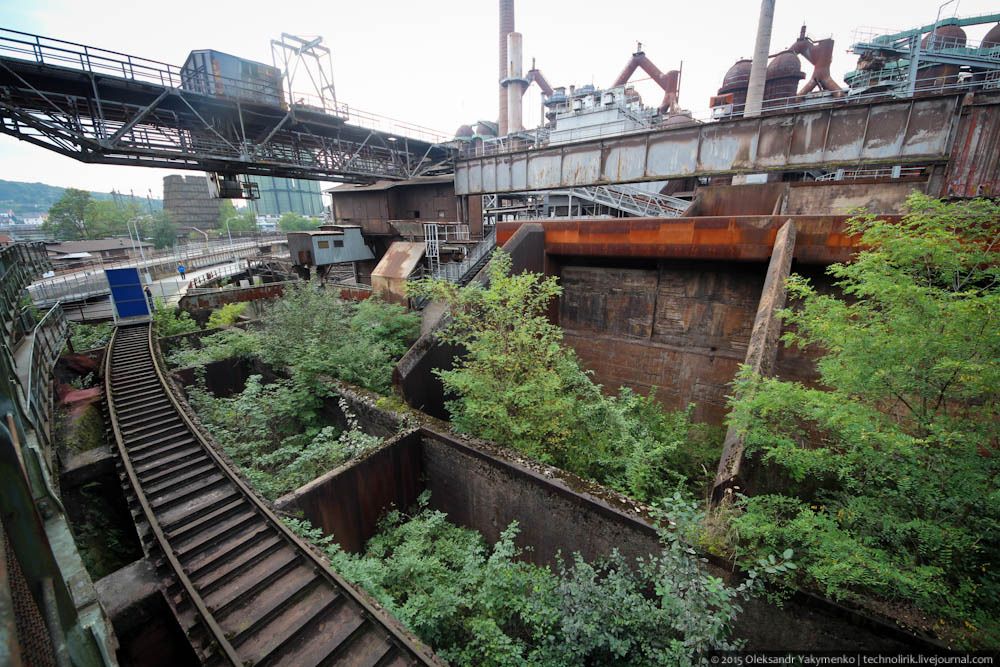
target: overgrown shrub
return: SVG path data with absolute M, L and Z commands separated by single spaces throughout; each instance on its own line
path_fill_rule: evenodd
M 554 569 L 525 563 L 515 542 L 518 532 L 516 521 L 506 528 L 491 549 L 478 533 L 449 523 L 445 514 L 428 509 L 426 492 L 413 516 L 390 512 L 362 555 L 347 554 L 305 521 L 288 520 L 293 529 L 322 548 L 340 574 L 360 585 L 446 659 L 456 665 L 530 665 L 559 667 L 570 665 L 691 665 L 708 649 L 735 649 L 737 645 L 728 638 L 733 621 L 740 611 L 739 600 L 758 590 L 756 570 L 750 581 L 734 590 L 703 571 L 701 563 L 670 529 L 661 531 L 662 553 L 631 563 L 616 551 L 607 558 L 588 564 L 577 553 Z M 788 563 L 775 561 L 772 569 L 784 568 Z
M 207 322 L 206 328 L 213 328 L 228 327 L 236 323 L 246 309 L 248 304 L 244 302 L 242 303 L 233 303 L 224 305 L 212 311 Z
M 277 368 L 286 368 L 302 382 L 322 391 L 321 377 L 333 377 L 382 393 L 390 390 L 393 365 L 419 334 L 419 316 L 408 312 L 402 307 L 372 298 L 358 304 L 346 302 L 310 283 L 288 285 L 282 298 L 274 303 L 266 315 L 259 333 L 261 359 Z
M 211 395 L 200 382 L 189 388 L 189 400 L 207 428 L 252 484 L 266 497 L 274 499 L 314 479 L 324 473 L 378 445 L 382 440 L 359 431 L 357 420 L 342 401 L 341 407 L 349 421 L 349 429 L 342 432 L 334 426 L 324 424 L 320 416 L 322 401 L 311 389 L 292 380 L 280 380 L 270 384 L 263 384 L 260 376 L 254 375 L 248 379 L 245 389 L 237 395 L 229 398 L 218 398 Z
M 691 435 L 698 430 L 690 421 L 690 410 L 665 414 L 652 397 L 643 397 L 623 387 L 618 396 L 606 397 L 579 364 L 573 351 L 564 345 L 561 329 L 549 321 L 546 313 L 552 299 L 562 293 L 556 278 L 526 272 L 511 276 L 511 257 L 498 249 L 491 259 L 488 288 L 475 283 L 463 288 L 444 281 L 422 281 L 411 287 L 411 294 L 444 301 L 450 306 L 451 322 L 439 336 L 445 341 L 465 347 L 467 354 L 450 370 L 434 370 L 453 399 L 446 403 L 455 429 L 515 448 L 536 459 L 609 485 L 647 502 L 669 494 L 679 485 L 701 486 L 705 475 L 696 464 L 704 460 L 690 449 Z M 711 456 L 718 448 L 710 445 L 702 456 Z
M 177 368 L 201 366 L 218 361 L 233 358 L 251 358 L 257 354 L 259 343 L 255 334 L 238 328 L 228 328 L 203 337 L 199 341 L 200 347 L 194 347 L 183 343 L 167 354 L 167 359 L 170 365 Z
M 917 607 L 965 628 L 971 641 L 1000 647 L 1000 579 L 995 561 L 1000 549 L 1000 327 L 1000 204 L 983 200 L 947 204 L 916 193 L 908 199 L 908 214 L 897 224 L 862 215 L 849 223 L 866 248 L 853 262 L 828 269 L 847 298 L 817 293 L 803 277 L 789 279 L 789 291 L 802 305 L 781 315 L 795 328 L 783 338 L 787 344 L 820 348 L 821 389 L 743 373 L 738 382 L 731 420 L 744 433 L 750 455 L 781 470 L 788 479 L 787 491 L 742 500 L 743 515 L 733 520 L 743 549 L 750 553 L 784 544 L 800 550 L 801 577 L 833 598 L 879 597 Z
M 76 351 L 82 351 L 105 347 L 109 342 L 114 330 L 114 325 L 111 323 L 85 324 L 74 322 L 69 322 L 70 339 Z
M 178 308 L 168 308 L 162 300 L 157 298 L 152 316 L 155 334 L 159 337 L 165 337 L 195 332 L 199 330 L 199 326 L 191 317 L 189 313 Z

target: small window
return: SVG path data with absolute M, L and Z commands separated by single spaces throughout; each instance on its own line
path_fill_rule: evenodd
M 440 220 L 446 217 L 445 211 L 439 209 L 437 212 L 437 216 Z
M 318 248 L 323 249 L 329 249 L 329 241 L 321 240 L 323 241 L 318 241 Z
M 412 213 L 412 218 L 415 219 L 420 219 L 420 211 L 418 210 L 413 210 Z
M 344 244 L 343 245 L 343 241 L 339 240 L 334 240 L 333 243 L 334 248 L 342 248 Z

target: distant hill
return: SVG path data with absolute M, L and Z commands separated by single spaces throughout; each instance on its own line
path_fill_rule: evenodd
M 51 207 L 62 195 L 66 188 L 39 183 L 33 183 L 10 181 L 0 179 L 0 213 L 11 211 L 16 217 L 31 217 L 48 212 Z M 94 198 L 100 200 L 113 200 L 113 195 L 109 193 L 90 192 Z M 162 209 L 162 200 L 158 199 L 151 200 L 154 211 Z M 137 196 L 135 200 L 141 207 L 146 208 L 146 198 Z M 129 195 L 123 195 L 124 200 L 129 200 Z

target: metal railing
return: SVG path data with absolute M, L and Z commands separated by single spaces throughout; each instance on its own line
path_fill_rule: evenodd
M 32 332 L 30 356 L 30 364 L 26 395 L 28 403 L 28 411 L 36 431 L 49 441 L 51 433 L 51 422 L 53 411 L 52 368 L 65 346 L 69 331 L 69 326 L 61 305 L 57 302 L 40 320 Z M 52 456 L 52 448 L 44 448 L 48 457 Z M 51 468 L 53 461 L 49 460 L 48 464 Z
M 578 187 L 566 190 L 555 190 L 551 194 L 564 194 L 641 217 L 677 217 L 683 214 L 691 204 L 689 201 L 671 196 L 648 192 L 626 184 Z
M 456 283 L 465 283 L 470 277 L 468 273 L 483 261 L 496 247 L 496 232 L 494 227 L 485 234 L 483 239 L 469 250 L 465 258 L 460 262 L 447 262 L 439 264 L 431 273 L 432 277 Z
M 876 178 L 883 179 L 888 178 L 893 179 L 917 177 L 923 175 L 925 167 L 921 166 L 899 166 L 856 169 L 840 169 L 817 177 L 815 181 L 834 181 L 864 179 Z
M 261 80 L 234 79 L 203 71 L 188 69 L 167 63 L 114 51 L 4 28 L 0 28 L 0 53 L 42 64 L 59 66 L 149 83 L 212 97 L 260 100 L 262 96 L 280 99 L 284 108 L 295 107 L 332 115 L 359 126 L 436 144 L 448 141 L 450 137 L 444 133 L 358 109 L 342 103 L 332 103 L 309 94 L 283 90 L 281 85 L 270 85 Z M 206 81 L 222 85 L 206 86 Z M 221 88 L 222 93 L 213 92 L 216 87 Z

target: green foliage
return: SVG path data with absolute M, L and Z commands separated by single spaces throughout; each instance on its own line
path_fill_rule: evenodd
M 256 216 L 249 207 L 241 209 L 233 215 L 221 221 L 223 232 L 255 232 L 258 230 Z
M 318 223 L 304 216 L 294 212 L 285 212 L 278 221 L 278 229 L 285 232 L 304 231 L 316 229 L 318 227 Z
M 225 304 L 211 313 L 207 322 L 207 328 L 212 328 L 229 327 L 236 323 L 246 309 L 248 304 L 244 302 L 240 303 Z
M 897 224 L 862 215 L 850 224 L 867 248 L 853 263 L 829 268 L 846 298 L 820 294 L 802 278 L 792 277 L 788 287 L 801 306 L 782 315 L 794 327 L 784 342 L 825 351 L 818 365 L 824 390 L 743 373 L 738 382 L 731 420 L 745 435 L 749 451 L 788 477 L 786 493 L 760 496 L 742 501 L 743 516 L 733 520 L 749 553 L 790 544 L 802 552 L 800 576 L 833 597 L 875 596 L 915 604 L 924 610 L 983 631 L 970 641 L 1000 643 L 1000 580 L 993 562 L 1000 549 L 1000 403 L 996 389 L 1000 384 L 1000 227 L 1000 204 L 983 200 L 948 204 L 915 193 L 908 201 L 908 214 Z
M 89 325 L 70 321 L 69 323 L 70 339 L 76 351 L 83 351 L 107 346 L 114 331 L 114 325 L 111 323 L 102 323 Z
M 308 388 L 289 380 L 281 380 L 265 385 L 259 375 L 249 377 L 243 392 L 229 398 L 214 398 L 200 382 L 189 389 L 189 399 L 202 421 L 255 488 L 268 498 L 274 499 L 314 479 L 324 473 L 380 444 L 380 439 L 362 432 L 345 402 L 341 401 L 341 409 L 347 417 L 349 428 L 342 432 L 322 422 L 320 414 L 322 400 Z
M 237 328 L 228 328 L 209 335 L 203 336 L 198 342 L 198 348 L 183 344 L 168 353 L 167 358 L 168 362 L 172 367 L 179 368 L 202 366 L 215 362 L 233 358 L 251 358 L 257 355 L 258 347 L 257 337 L 253 333 Z
M 450 306 L 451 322 L 439 337 L 468 351 L 452 370 L 435 370 L 448 392 L 456 398 L 448 403 L 453 425 L 460 430 L 519 450 L 536 459 L 611 485 L 645 502 L 666 495 L 693 476 L 701 483 L 705 474 L 678 466 L 702 461 L 692 453 L 690 411 L 665 415 L 652 397 L 643 397 L 623 388 L 617 397 L 605 397 L 578 363 L 573 351 L 562 344 L 562 330 L 548 320 L 546 313 L 552 299 L 562 293 L 556 278 L 526 272 L 511 276 L 511 257 L 502 251 L 495 252 L 489 266 L 489 288 L 475 283 L 461 288 L 444 281 L 422 281 L 411 287 L 411 294 L 444 301 Z
M 288 368 L 295 379 L 321 390 L 321 377 L 334 377 L 382 393 L 389 392 L 394 362 L 407 350 L 419 333 L 419 317 L 394 304 L 389 304 L 373 298 L 357 304 L 342 301 L 311 283 L 288 285 L 281 300 L 275 302 L 265 317 L 259 334 L 261 359 L 277 368 Z
M 177 239 L 177 231 L 174 225 L 165 211 L 160 211 L 155 214 L 147 221 L 152 241 L 156 249 L 160 249 L 173 247 L 176 243 Z
M 98 482 L 89 482 L 73 493 L 78 496 L 73 504 L 75 518 L 71 523 L 71 529 L 83 563 L 92 579 L 97 580 L 133 562 L 143 554 L 133 535 L 128 534 L 129 515 L 120 516 L 123 512 L 116 507 Z
M 178 308 L 168 308 L 161 300 L 157 298 L 152 316 L 154 328 L 157 336 L 164 337 L 194 332 L 199 330 L 197 323 L 192 319 L 189 313 Z
M 220 201 L 218 223 L 218 229 L 224 229 L 227 221 L 237 216 L 238 212 L 230 199 L 222 199 Z
M 50 208 L 48 217 L 43 226 L 44 230 L 60 239 L 67 240 L 75 240 L 91 238 L 87 225 L 86 210 L 92 199 L 88 192 L 72 188 L 68 188 L 59 199 Z
M 514 544 L 519 530 L 516 522 L 507 527 L 491 550 L 477 532 L 451 525 L 443 513 L 427 509 L 428 496 L 424 493 L 415 516 L 390 511 L 363 554 L 349 555 L 305 521 L 288 521 L 293 529 L 322 548 L 339 573 L 364 588 L 453 665 L 691 665 L 704 650 L 736 648 L 726 637 L 740 608 L 738 601 L 758 589 L 756 571 L 750 582 L 734 590 L 703 571 L 701 562 L 677 538 L 676 530 L 662 530 L 663 553 L 631 563 L 616 551 L 596 563 L 587 563 L 577 554 L 554 570 L 525 562 L 522 550 Z M 777 560 L 768 567 L 785 568 L 787 563 Z

